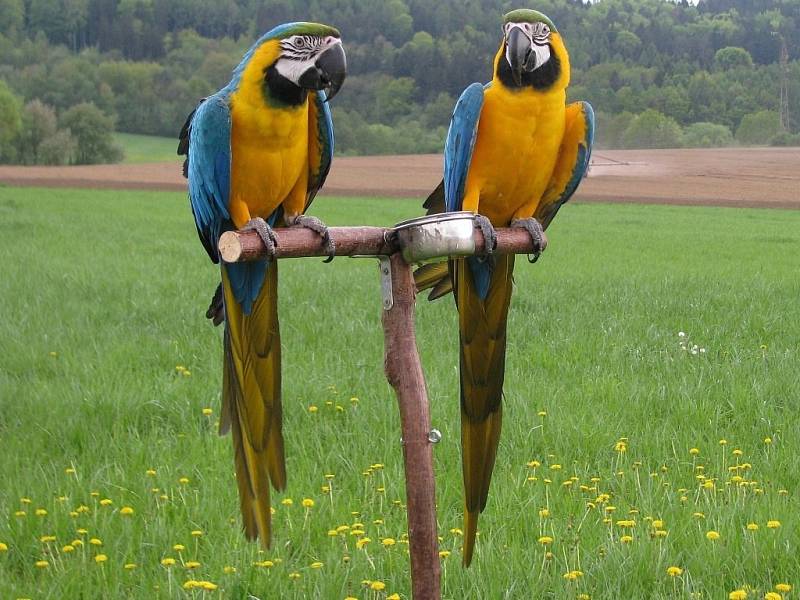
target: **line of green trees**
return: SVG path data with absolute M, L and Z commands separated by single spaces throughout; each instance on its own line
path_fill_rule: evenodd
M 0 110 L 17 111 L 16 116 L 0 114 L 0 122 L 19 123 L 12 136 L 6 128 L 0 136 L 0 160 L 43 161 L 67 156 L 70 163 L 88 159 L 63 119 L 74 107 L 90 103 L 120 131 L 173 136 L 198 100 L 227 83 L 233 66 L 256 37 L 279 22 L 314 19 L 340 27 L 348 54 L 350 77 L 335 103 L 338 151 L 351 154 L 433 152 L 441 149 L 452 107 L 466 84 L 491 78 L 492 59 L 500 42 L 500 15 L 514 6 L 532 6 L 550 15 L 566 39 L 574 70 L 570 98 L 590 100 L 598 112 L 598 144 L 609 147 L 711 146 L 732 144 L 799 143 L 796 118 L 788 131 L 779 131 L 779 39 L 775 32 L 786 38 L 790 52 L 789 93 L 791 115 L 800 116 L 800 0 L 701 0 L 697 6 L 665 0 L 602 0 L 592 3 L 575 0 L 224 0 L 0 0 L 0 99 Z M 32 152 L 26 139 L 33 114 L 55 114 L 56 129 L 49 128 L 45 150 Z M 111 145 L 90 160 L 112 160 L 119 155 Z M 58 145 L 72 152 L 51 151 Z

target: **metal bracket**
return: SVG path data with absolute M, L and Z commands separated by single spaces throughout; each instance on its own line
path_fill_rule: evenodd
M 394 303 L 393 299 L 392 274 L 390 259 L 388 256 L 378 256 L 381 280 L 381 288 L 383 308 L 387 311 L 392 309 Z

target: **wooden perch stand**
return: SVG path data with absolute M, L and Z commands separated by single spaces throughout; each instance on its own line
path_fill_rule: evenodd
M 381 281 L 384 308 L 382 319 L 385 341 L 384 367 L 386 376 L 397 396 L 400 410 L 406 484 L 409 545 L 411 564 L 412 593 L 415 600 L 439 600 L 441 571 L 438 550 L 432 446 L 442 437 L 438 431 L 431 429 L 429 405 L 424 377 L 415 338 L 414 311 L 416 292 L 411 264 L 406 260 L 408 253 L 398 228 L 358 227 L 333 227 L 328 230 L 336 248 L 336 256 L 373 257 L 380 259 Z M 319 234 L 304 228 L 276 228 L 277 259 L 326 256 Z M 266 249 L 256 231 L 232 231 L 222 234 L 218 245 L 221 257 L 227 263 L 257 260 L 266 256 Z M 517 229 L 497 229 L 496 253 L 528 253 L 532 251 L 532 242 L 527 232 Z M 485 242 L 480 229 L 472 228 L 471 215 L 463 218 L 461 223 L 462 247 L 470 247 L 470 255 L 484 252 Z M 427 256 L 436 255 L 446 258 L 449 252 L 436 253 L 444 244 L 438 236 L 441 230 L 434 230 L 433 234 L 423 238 Z

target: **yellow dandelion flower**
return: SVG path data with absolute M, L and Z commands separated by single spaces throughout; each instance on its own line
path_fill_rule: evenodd
M 705 534 L 707 539 L 711 541 L 715 541 L 719 539 L 720 535 L 717 531 L 711 530 Z
M 617 520 L 616 525 L 622 528 L 633 528 L 635 525 L 635 521 L 633 520 Z
M 782 496 L 785 496 L 789 494 L 788 490 L 784 489 L 780 489 L 779 491 L 778 489 L 778 494 Z
M 388 547 L 394 546 L 396 544 L 396 540 L 393 538 L 384 538 L 382 541 L 383 546 Z
M 191 536 L 196 537 L 202 537 L 204 534 L 205 533 L 201 530 L 195 530 L 191 531 Z
M 561 470 L 562 468 L 563 467 L 559 464 L 553 464 L 548 467 L 552 470 L 556 471 L 557 470 Z
M 326 485 L 322 485 L 321 488 L 322 493 L 327 494 L 330 492 L 330 486 Z
M 545 546 L 552 544 L 553 540 L 554 539 L 550 536 L 542 536 L 538 538 L 538 543 Z
M 76 473 L 76 471 L 74 468 L 70 467 L 69 467 L 65 469 L 65 474 L 70 475 L 72 475 Z
M 17 517 L 21 518 L 26 516 L 28 514 L 24 511 L 20 510 L 14 513 L 14 516 Z
M 463 536 L 463 531 L 459 528 L 451 528 L 449 531 L 452 535 L 457 536 Z
M 652 521 L 652 525 L 654 529 L 663 529 L 664 527 L 664 521 L 659 519 Z
M 182 478 L 179 478 L 178 482 L 183 485 L 187 485 L 190 481 L 189 478 L 185 477 L 180 477 Z
M 134 514 L 134 509 L 131 507 L 127 506 L 120 508 L 120 515 L 125 516 L 130 516 Z
M 107 498 L 100 500 L 100 505 L 103 506 L 109 506 L 113 504 L 113 501 L 110 499 Z
M 150 477 L 156 476 L 157 473 L 155 469 L 149 469 L 145 472 L 147 476 L 152 476 Z
M 335 537 L 339 535 L 338 531 L 334 529 L 330 529 L 332 530 L 328 530 L 327 535 L 331 537 Z
M 298 572 L 293 572 L 289 574 L 288 577 L 293 580 L 298 580 L 301 578 L 301 574 Z
M 672 577 L 676 577 L 682 575 L 683 571 L 683 569 L 679 567 L 675 566 L 671 566 L 667 568 L 667 574 Z
M 99 554 L 94 557 L 95 562 L 99 564 L 99 563 L 103 563 L 107 561 L 108 559 L 107 555 L 103 554 Z
M 373 581 L 370 585 L 370 589 L 374 590 L 375 591 L 382 591 L 384 590 L 386 586 L 384 582 L 378 581 Z
M 178 551 L 176 552 L 181 552 L 185 550 L 185 546 L 182 544 L 176 544 L 174 545 L 173 546 L 173 550 Z
M 350 400 L 351 404 L 355 404 L 354 405 L 359 403 L 359 398 L 354 396 L 355 397 L 351 397 Z
M 166 557 L 160 561 L 160 564 L 165 567 L 168 567 L 173 566 L 177 563 L 175 559 L 170 557 Z
M 197 568 L 201 566 L 201 563 L 197 561 L 187 561 L 184 566 L 188 569 L 193 569 Z
M 764 600 L 782 600 L 782 596 L 778 593 L 774 592 L 767 592 L 764 597 Z
M 236 573 L 237 569 L 235 567 L 231 566 L 224 566 L 223 569 L 223 573 L 227 574 L 231 574 Z
M 704 519 L 705 517 L 704 513 L 700 512 L 694 512 L 693 515 L 694 518 L 700 519 Z
M 202 409 L 202 414 L 205 416 L 210 416 L 214 413 L 213 412 L 212 408 L 208 408 L 208 407 Z
M 746 525 L 746 529 L 749 531 L 756 531 L 759 529 L 759 525 L 755 523 L 751 522 Z
M 772 442 L 773 441 L 771 437 L 765 437 L 763 441 L 765 445 L 770 445 Z
M 8 546 L 6 543 L 0 542 L 0 552 L 7 552 L 8 550 Z
M 627 445 L 625 442 L 619 441 L 617 443 L 616 441 L 614 448 L 616 452 L 621 453 L 625 453 L 627 450 Z
M 80 505 L 76 508 L 76 512 L 81 513 L 88 513 L 90 510 L 88 506 L 86 505 Z
M 133 570 L 137 568 L 137 564 L 135 563 L 126 563 L 123 568 L 126 570 Z
M 443 559 L 445 559 L 451 555 L 451 552 L 446 550 L 443 550 L 439 552 L 439 557 Z
M 103 544 L 102 540 L 98 538 L 91 538 L 89 541 L 90 544 L 96 546 L 102 546 Z M 79 529 L 79 533 L 81 533 L 80 531 Z
M 769 520 L 766 525 L 768 529 L 777 529 L 781 527 L 781 525 L 780 521 L 776 520 Z
M 698 448 L 694 447 L 689 449 L 689 455 L 696 456 L 700 454 L 700 450 Z
M 605 511 L 609 513 L 616 511 L 616 507 L 610 505 L 605 507 Z
M 315 504 L 314 500 L 309 498 L 304 498 L 302 501 L 302 506 L 305 508 L 313 508 Z
M 355 536 L 363 536 L 365 533 L 365 531 L 361 529 L 353 529 L 350 531 L 350 535 Z
M 70 544 L 73 546 L 78 547 L 82 547 L 84 544 L 83 540 L 79 539 L 74 539 Z
M 526 463 L 529 468 L 537 468 L 541 465 L 540 461 L 536 460 L 532 460 Z
M 308 412 L 314 414 L 312 413 L 317 413 L 319 409 L 318 408 L 316 405 L 310 405 L 308 408 Z
M 730 592 L 728 596 L 729 600 L 747 600 L 748 593 L 744 590 L 741 589 Z
M 779 583 L 775 585 L 775 590 L 781 593 L 788 593 L 792 590 L 792 586 L 790 584 L 786 583 Z
M 578 570 L 574 570 L 563 574 L 563 578 L 572 581 L 574 581 L 583 576 L 583 572 Z
M 589 594 L 585 593 L 582 593 L 578 595 L 577 600 L 591 600 L 591 596 Z
M 293 501 L 292 498 L 288 498 L 288 497 L 281 500 L 281 504 L 285 506 L 291 506 L 293 505 Z
M 45 543 L 47 543 L 56 541 L 56 536 L 52 535 L 46 535 L 40 537 L 40 542 Z
M 357 549 L 361 549 L 369 543 L 371 542 L 371 539 L 367 537 L 361 537 L 356 543 Z
M 48 514 L 47 510 L 42 508 L 39 508 L 35 510 L 35 515 L 38 516 L 45 516 Z
M 719 445 L 724 446 L 728 443 L 726 439 L 720 439 L 719 441 Z
M 349 529 L 350 531 L 350 526 L 348 525 L 341 525 L 337 527 L 336 530 L 339 533 L 343 533 L 348 531 Z
M 274 562 L 270 560 L 266 560 L 262 561 L 253 563 L 254 565 L 255 566 L 265 568 L 271 568 L 274 566 Z
M 550 513 L 550 511 L 546 508 L 544 508 L 539 510 L 539 514 L 540 518 L 545 518 L 549 517 Z
M 668 532 L 665 530 L 655 530 L 653 535 L 657 538 L 662 539 L 668 536 Z
M 23 497 L 21 499 L 20 497 L 20 502 L 24 504 L 31 504 L 32 502 L 31 498 Z
M 185 590 L 190 590 L 194 589 L 199 586 L 199 582 L 195 580 L 187 580 L 182 586 Z
M 401 598 L 399 594 L 398 593 L 394 593 L 388 596 L 387 595 L 387 600 L 401 600 Z
M 48 568 L 50 563 L 46 560 L 39 560 L 34 563 L 36 567 L 41 569 Z
M 620 542 L 624 544 L 628 544 L 633 542 L 633 537 L 629 535 L 625 535 L 620 537 Z
M 218 589 L 218 585 L 214 584 L 213 582 L 207 581 L 200 581 L 199 583 L 199 587 L 204 590 L 207 591 L 214 591 Z
M 70 511 L 69 514 L 69 516 L 73 518 L 77 518 L 79 515 L 80 514 L 76 511 Z
M 323 567 L 324 565 L 324 563 L 320 561 L 316 561 L 312 563 L 311 563 L 310 567 L 313 569 L 319 569 Z

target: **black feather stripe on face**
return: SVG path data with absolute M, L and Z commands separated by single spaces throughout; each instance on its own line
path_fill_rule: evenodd
M 323 44 L 323 39 L 317 36 L 305 35 L 298 35 L 282 40 L 280 44 L 281 48 L 281 56 L 288 59 L 301 61 L 310 59 L 314 57 Z

